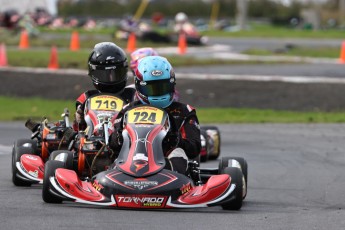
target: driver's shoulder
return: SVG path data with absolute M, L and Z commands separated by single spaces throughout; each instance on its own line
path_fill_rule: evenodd
M 192 106 L 191 105 L 180 102 L 178 102 L 174 101 L 166 110 L 170 113 L 177 113 L 188 114 L 194 112 L 195 112 L 195 108 Z

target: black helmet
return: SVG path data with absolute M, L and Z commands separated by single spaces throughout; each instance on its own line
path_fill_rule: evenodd
M 113 43 L 109 42 L 102 42 L 97 44 L 96 44 L 88 59 L 88 64 L 89 70 L 88 74 L 91 78 L 96 89 L 100 91 L 100 92 L 117 93 L 121 92 L 125 87 L 127 82 L 127 78 L 128 64 L 126 55 L 124 51 L 119 47 Z

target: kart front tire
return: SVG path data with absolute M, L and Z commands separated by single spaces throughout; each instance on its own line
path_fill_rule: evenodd
M 50 181 L 50 177 L 54 177 L 55 175 L 55 170 L 58 168 L 64 168 L 64 162 L 52 160 L 48 160 L 45 165 L 44 178 L 43 182 L 42 195 L 42 199 L 47 203 L 62 203 L 62 199 L 60 197 L 56 196 L 50 192 L 51 183 Z
M 17 162 L 20 162 L 20 159 L 22 155 L 29 153 L 27 148 L 14 146 L 12 150 L 12 181 L 15 186 L 27 187 L 31 186 L 32 182 L 23 179 L 19 176 L 20 174 L 20 173 L 16 165 Z
M 224 169 L 227 167 L 231 167 L 233 166 L 229 165 L 229 161 L 234 160 L 238 161 L 241 167 L 242 172 L 244 179 L 245 186 L 245 190 L 243 195 L 243 199 L 245 199 L 247 194 L 248 176 L 248 166 L 247 162 L 244 158 L 240 157 L 222 157 L 219 162 L 219 174 L 224 173 Z
M 238 161 L 241 167 L 246 183 L 248 183 L 248 166 L 247 162 L 244 158 L 240 157 L 222 157 L 219 162 L 219 173 L 222 173 L 223 169 L 227 167 L 232 167 L 229 164 L 229 160 L 233 160 L 231 159 Z
M 12 150 L 12 181 L 14 185 L 19 186 L 28 187 L 32 185 L 33 183 L 20 177 L 20 173 L 16 165 L 17 162 L 20 162 L 20 159 L 23 154 L 36 154 L 37 150 L 37 143 L 35 140 L 29 139 L 19 139 L 14 142 L 14 144 Z
M 31 154 L 39 155 L 37 151 L 38 151 L 37 142 L 36 140 L 30 139 L 19 139 L 15 141 L 14 146 L 19 147 L 23 147 L 28 148 L 28 152 L 29 150 Z
M 65 154 L 67 156 L 60 160 L 58 160 L 65 164 L 65 166 L 64 168 L 73 170 L 73 152 L 65 150 L 56 150 L 52 152 L 49 157 L 49 160 L 56 160 L 56 157 L 61 154 Z
M 229 175 L 231 179 L 231 184 L 235 184 L 236 186 L 231 196 L 231 199 L 225 203 L 221 205 L 224 210 L 237 210 L 241 209 L 243 201 L 243 181 L 242 177 L 243 177 L 242 171 L 238 168 L 234 167 L 228 167 L 224 168 L 223 173 Z

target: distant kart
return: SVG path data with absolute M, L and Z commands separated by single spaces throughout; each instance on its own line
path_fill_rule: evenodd
M 201 169 L 196 161 L 190 161 L 187 175 L 183 175 L 176 172 L 164 169 L 166 162 L 162 147 L 162 142 L 170 128 L 169 115 L 162 109 L 146 105 L 140 105 L 127 111 L 124 117 L 123 145 L 114 166 L 95 175 L 91 178 L 80 179 L 78 175 L 78 166 L 74 160 L 72 165 L 67 158 L 57 157 L 48 161 L 45 167 L 42 195 L 43 200 L 48 203 L 60 203 L 64 201 L 69 201 L 87 204 L 120 208 L 150 209 L 179 208 L 194 208 L 214 206 L 218 205 L 227 210 L 239 210 L 247 192 L 247 162 L 242 158 L 225 158 L 221 160 L 218 168 L 210 169 Z
M 119 39 L 127 40 L 132 32 L 135 34 L 136 38 L 142 41 L 147 41 L 157 43 L 172 43 L 177 44 L 179 39 L 179 33 L 171 31 L 168 31 L 164 33 L 153 30 L 150 26 L 145 23 L 140 23 L 139 26 L 132 25 L 132 27 L 125 26 L 121 27 L 121 25 L 116 32 L 115 35 L 116 38 Z M 183 31 L 186 39 L 186 44 L 197 46 L 206 45 L 208 41 L 208 37 L 202 35 L 197 31 L 195 27 L 192 27 L 187 30 Z
M 65 122 L 58 123 L 59 125 L 53 127 L 44 122 L 37 129 L 33 136 L 37 140 L 25 139 L 16 141 L 13 148 L 12 155 L 12 179 L 14 184 L 18 186 L 29 186 L 35 183 L 43 183 L 44 176 L 45 162 L 49 159 L 59 159 L 65 160 L 67 164 L 72 165 L 75 160 L 77 163 L 78 175 L 86 177 L 90 177 L 98 171 L 102 171 L 113 161 L 111 153 L 107 146 L 108 137 L 113 131 L 113 124 L 119 111 L 121 110 L 124 104 L 123 100 L 112 95 L 103 94 L 99 94 L 87 99 L 85 107 L 85 117 L 88 127 L 85 131 L 80 131 L 71 142 L 69 135 L 75 135 L 69 125 L 68 116 L 65 116 Z M 66 133 L 70 130 L 70 134 Z
M 214 160 L 218 158 L 220 154 L 221 150 L 221 135 L 219 130 L 218 127 L 214 126 L 202 126 L 200 127 L 201 141 L 201 145 L 200 160 L 201 162 L 205 162 L 209 160 Z

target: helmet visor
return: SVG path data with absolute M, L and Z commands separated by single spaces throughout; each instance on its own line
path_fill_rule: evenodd
M 161 80 L 144 82 L 138 82 L 136 83 L 137 87 L 137 90 L 142 94 L 146 96 L 159 96 L 174 92 L 174 83 L 171 83 L 169 78 L 165 80 Z
M 112 83 L 119 82 L 123 81 L 126 77 L 127 72 L 125 68 L 116 68 L 114 69 L 101 70 L 97 69 L 92 71 L 92 77 L 99 82 L 106 83 Z

